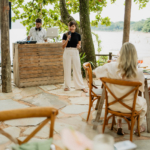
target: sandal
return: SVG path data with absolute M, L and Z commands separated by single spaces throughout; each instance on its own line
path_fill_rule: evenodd
M 65 88 L 64 91 L 69 91 L 69 89 L 67 88 Z
M 122 128 L 118 128 L 117 133 L 119 135 L 124 135 L 123 129 Z
M 145 132 L 146 128 L 143 126 L 141 126 L 140 129 L 140 133 Z M 137 128 L 134 132 L 135 134 L 139 132 L 138 131 Z
M 85 93 L 87 93 L 89 92 L 85 89 L 83 89 L 81 90 Z

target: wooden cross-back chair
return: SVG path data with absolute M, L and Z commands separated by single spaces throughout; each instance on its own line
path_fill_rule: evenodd
M 89 108 L 87 117 L 87 121 L 89 120 L 90 112 L 91 112 L 91 108 L 93 105 L 94 101 L 98 100 L 97 101 L 97 103 L 95 108 L 97 111 L 98 107 L 98 104 L 100 100 L 102 92 L 102 89 L 97 89 L 99 88 L 94 85 L 93 84 L 93 80 L 92 71 L 91 64 L 87 62 L 88 63 L 84 63 L 83 66 L 84 69 L 86 74 L 86 78 L 89 89 Z
M 140 122 L 140 118 L 139 116 L 142 110 L 138 111 L 135 110 L 136 101 L 139 90 L 139 88 L 142 84 L 141 82 L 137 82 L 122 80 L 106 78 L 104 77 L 105 78 L 100 78 L 104 86 L 106 100 L 105 103 L 105 111 L 104 122 L 102 131 L 104 134 L 105 127 L 108 123 L 108 120 L 112 117 L 112 123 L 111 130 L 113 130 L 113 126 L 115 121 L 115 116 L 118 116 L 122 118 L 126 121 L 128 125 L 128 129 L 130 130 L 130 141 L 134 140 L 133 139 L 133 130 L 136 119 L 137 121 L 138 134 L 140 137 L 140 128 L 139 124 Z M 118 98 L 111 90 L 107 85 L 107 83 L 112 84 L 123 86 L 128 86 L 133 87 L 133 89 L 127 93 L 125 93 L 122 97 Z M 114 111 L 110 109 L 109 110 L 109 106 L 114 105 L 117 103 L 119 103 L 124 107 L 130 110 L 132 112 L 130 113 L 125 113 Z M 132 107 L 129 106 L 125 104 L 122 100 L 132 93 L 134 92 L 133 103 Z M 108 100 L 108 93 L 109 93 L 113 96 L 115 100 L 114 101 L 109 103 Z M 129 120 L 126 118 L 130 118 L 131 120 L 131 126 Z M 107 117 L 108 113 L 112 114 L 111 115 L 111 116 Z M 121 109 L 120 110 L 121 112 Z
M 28 142 L 36 133 L 50 121 L 51 121 L 50 128 L 49 138 L 53 137 L 54 124 L 56 115 L 58 114 L 58 110 L 54 108 L 50 107 L 29 107 L 31 108 L 19 109 L 3 111 L 0 111 L 0 122 L 3 121 L 11 120 L 16 119 L 30 118 L 37 117 L 47 117 L 35 130 L 22 141 L 13 137 L 0 128 L 0 133 L 5 136 L 13 142 L 20 145 Z

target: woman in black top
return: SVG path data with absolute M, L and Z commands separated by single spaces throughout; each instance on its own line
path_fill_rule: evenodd
M 64 77 L 65 91 L 69 91 L 71 86 L 71 65 L 73 62 L 73 76 L 74 84 L 76 89 L 80 89 L 84 91 L 85 92 L 87 92 L 87 90 L 85 89 L 81 73 L 81 66 L 79 53 L 78 49 L 81 48 L 81 38 L 80 34 L 79 34 L 75 32 L 76 28 L 76 23 L 75 21 L 71 21 L 68 26 L 69 30 L 70 31 L 64 34 L 62 40 L 63 46 L 62 46 L 64 50 L 63 59 L 64 73 Z

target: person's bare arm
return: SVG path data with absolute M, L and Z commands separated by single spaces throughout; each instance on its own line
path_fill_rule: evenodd
M 71 37 L 71 35 L 68 35 L 67 40 L 63 40 L 62 43 L 62 47 L 63 49 L 67 46 L 68 42 Z
M 44 31 L 44 41 L 47 42 L 47 34 L 45 28 Z
M 80 49 L 81 47 L 81 41 L 79 41 L 77 45 L 77 49 Z

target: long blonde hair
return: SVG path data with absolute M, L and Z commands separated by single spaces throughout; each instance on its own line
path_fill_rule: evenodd
M 120 55 L 118 59 L 118 72 L 122 74 L 120 75 L 124 78 L 128 78 L 127 79 L 134 77 L 136 77 L 137 73 L 137 62 L 138 58 L 137 57 L 137 53 L 136 49 L 134 45 L 128 42 L 126 43 L 124 43 L 120 51 Z

